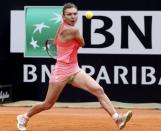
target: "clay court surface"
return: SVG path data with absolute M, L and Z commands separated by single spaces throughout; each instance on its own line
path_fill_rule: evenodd
M 52 108 L 51 110 L 45 111 L 31 118 L 31 119 L 28 124 L 28 131 L 117 131 L 119 130 L 111 118 L 103 109 L 99 108 Z M 137 109 L 132 109 L 133 113 L 133 116 L 131 120 L 123 131 L 161 131 L 161 110 Z M 28 110 L 30 107 L 5 107 L 1 106 L 0 109 L 0 131 L 17 131 L 16 126 L 16 115 L 24 112 Z M 128 110 L 126 109 L 116 109 L 120 112 L 125 112 Z

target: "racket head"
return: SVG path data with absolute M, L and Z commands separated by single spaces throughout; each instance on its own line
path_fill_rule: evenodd
M 47 42 L 45 44 L 46 50 L 48 54 L 51 58 L 56 59 L 57 57 L 56 49 L 56 45 L 54 43 L 54 39 L 49 39 L 45 41 Z

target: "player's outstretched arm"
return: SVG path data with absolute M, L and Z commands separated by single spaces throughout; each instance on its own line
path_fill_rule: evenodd
M 64 41 L 69 41 L 73 39 L 75 39 L 77 42 L 78 40 L 78 42 L 82 48 L 85 44 L 84 39 L 81 35 L 78 29 L 74 27 L 68 27 L 64 29 L 61 33 L 61 40 Z
M 79 42 L 81 47 L 85 46 L 85 42 L 84 39 L 80 33 L 78 29 L 75 29 L 75 39 Z

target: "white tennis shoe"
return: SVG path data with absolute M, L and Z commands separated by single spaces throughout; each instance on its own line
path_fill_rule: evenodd
M 26 131 L 27 130 L 26 127 L 27 123 L 29 119 L 23 115 L 18 115 L 17 118 L 17 127 L 19 131 Z
M 118 124 L 119 129 L 123 129 L 126 125 L 127 122 L 131 119 L 132 115 L 132 111 L 128 111 L 128 112 L 123 114 L 119 114 L 119 116 L 117 120 L 116 121 L 117 126 Z

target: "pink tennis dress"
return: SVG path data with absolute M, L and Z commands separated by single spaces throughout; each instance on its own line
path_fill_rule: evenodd
M 79 64 L 78 66 L 77 53 L 79 47 L 80 47 L 79 43 L 75 40 L 72 40 L 68 42 L 63 42 L 60 40 L 59 33 L 63 28 L 64 27 L 64 23 L 62 24 L 61 24 L 57 33 L 57 36 L 55 38 L 55 42 L 57 50 L 57 61 L 54 68 L 51 73 L 50 77 L 49 82 L 50 83 L 60 82 L 66 80 L 71 76 L 80 71 Z

